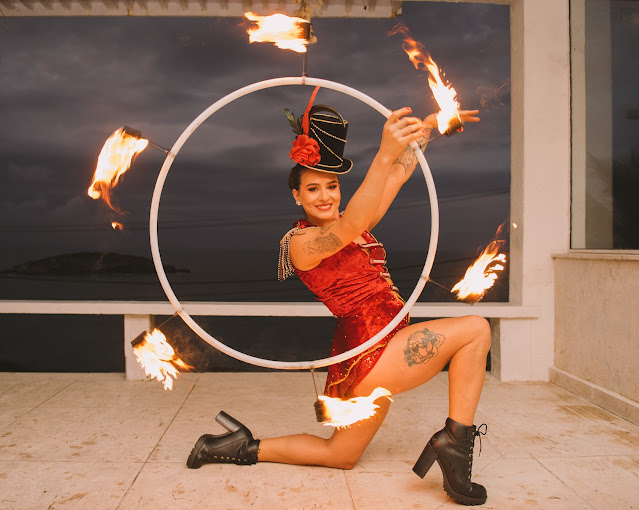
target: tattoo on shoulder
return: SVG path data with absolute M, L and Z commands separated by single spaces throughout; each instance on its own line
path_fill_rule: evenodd
M 318 254 L 323 254 L 333 252 L 342 246 L 342 243 L 338 236 L 333 233 L 323 236 L 319 236 L 312 241 L 305 242 L 303 246 L 303 250 L 307 255 Z
M 404 353 L 405 360 L 409 367 L 418 364 L 424 364 L 438 355 L 439 349 L 445 340 L 445 336 L 442 334 L 434 333 L 428 329 L 424 328 L 411 334 L 408 338 Z

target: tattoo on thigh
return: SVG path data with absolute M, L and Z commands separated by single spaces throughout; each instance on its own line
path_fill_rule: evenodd
M 328 253 L 334 251 L 342 245 L 342 241 L 334 233 L 330 233 L 326 236 L 317 237 L 314 241 L 308 241 L 303 245 L 303 249 L 308 255 Z
M 445 340 L 445 335 L 435 333 L 425 328 L 410 335 L 408 339 L 404 352 L 405 360 L 409 367 L 418 364 L 424 364 L 434 357 L 438 355 L 439 349 Z

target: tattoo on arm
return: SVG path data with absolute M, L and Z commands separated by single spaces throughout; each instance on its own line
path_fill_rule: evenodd
M 409 173 L 415 168 L 416 164 L 416 157 L 412 148 L 410 145 L 407 145 L 397 159 L 393 163 L 403 165 L 405 173 Z
M 405 360 L 409 367 L 418 364 L 424 364 L 438 355 L 439 349 L 445 340 L 445 336 L 442 334 L 434 333 L 425 327 L 424 329 L 417 331 L 409 336 L 404 352 Z
M 325 236 L 319 236 L 312 241 L 307 241 L 303 246 L 303 251 L 308 255 L 329 253 L 335 251 L 342 246 L 342 242 L 334 233 L 330 233 Z
M 407 145 L 399 156 L 394 162 L 394 164 L 399 164 L 403 166 L 406 174 L 411 172 L 415 169 L 417 162 L 417 158 L 413 149 L 410 145 Z M 417 139 L 416 141 L 421 150 L 424 151 L 428 143 L 428 137 L 422 136 Z
M 421 137 L 416 140 L 417 144 L 423 152 L 426 148 L 428 144 L 430 136 L 430 132 L 428 137 L 424 136 Z

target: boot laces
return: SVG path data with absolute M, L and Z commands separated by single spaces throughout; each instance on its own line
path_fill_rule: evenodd
M 468 467 L 468 482 L 471 483 L 472 471 L 473 452 L 474 446 L 474 441 L 475 437 L 479 436 L 480 444 L 480 448 L 478 456 L 480 456 L 482 448 L 481 436 L 487 434 L 487 425 L 484 423 L 478 427 L 473 430 L 470 448 Z
M 479 437 L 480 447 L 479 453 L 478 456 L 482 455 L 481 454 L 482 444 L 481 435 L 485 436 L 487 433 L 487 424 L 484 423 L 478 427 L 477 428 L 474 432 L 473 443 L 475 437 Z M 483 431 L 482 429 L 483 426 Z

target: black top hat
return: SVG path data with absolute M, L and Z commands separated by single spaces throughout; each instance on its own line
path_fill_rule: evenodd
M 294 142 L 289 156 L 300 166 L 314 170 L 338 174 L 343 174 L 349 172 L 353 165 L 352 161 L 343 157 L 348 127 L 348 122 L 334 109 L 325 105 L 316 105 L 309 108 L 299 123 L 287 109 L 286 111 L 287 117 L 298 136 Z M 317 88 L 311 98 L 309 105 L 313 101 Z

